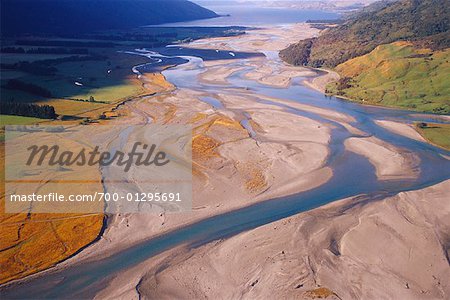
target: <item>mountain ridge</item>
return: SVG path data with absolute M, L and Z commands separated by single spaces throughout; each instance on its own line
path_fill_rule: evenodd
M 41 34 L 83 33 L 95 31 L 125 29 L 142 26 L 217 17 L 218 15 L 212 11 L 186 0 L 58 0 L 1 0 L 1 27 L 2 35 Z

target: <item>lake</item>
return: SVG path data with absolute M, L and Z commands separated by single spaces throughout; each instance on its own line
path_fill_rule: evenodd
M 260 7 L 252 5 L 222 5 L 218 6 L 208 6 L 207 8 L 212 10 L 221 15 L 231 15 L 211 19 L 207 19 L 185 22 L 170 23 L 155 26 L 181 26 L 185 27 L 194 26 L 204 27 L 223 26 L 235 26 L 258 27 L 263 27 L 270 24 L 271 25 L 290 24 L 295 23 L 304 22 L 310 19 L 337 19 L 341 16 L 337 13 L 317 10 L 304 10 L 288 8 L 272 8 Z

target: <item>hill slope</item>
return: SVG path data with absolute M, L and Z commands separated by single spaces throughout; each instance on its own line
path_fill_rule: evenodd
M 423 46 L 430 47 L 434 49 L 442 49 L 450 46 L 448 35 L 450 14 L 448 8 L 448 0 L 401 0 L 392 3 L 376 4 L 376 9 L 367 9 L 340 26 L 330 29 L 317 38 L 305 40 L 291 46 L 281 52 L 280 56 L 286 61 L 295 65 L 306 65 L 314 67 L 334 67 L 352 58 L 366 54 L 375 49 L 378 45 L 390 43 L 400 40 L 407 40 L 420 41 Z
M 82 33 L 92 31 L 114 29 L 123 29 L 146 25 L 160 24 L 168 22 L 187 21 L 197 19 L 217 17 L 215 13 L 198 5 L 186 0 L 1 0 L 1 25 L 2 35 L 8 35 L 28 33 L 36 33 L 40 34 L 47 33 L 53 34 L 58 33 Z
M 350 60 L 337 66 L 335 70 L 343 77 L 337 82 L 328 86 L 327 93 L 343 96 L 366 103 L 388 106 L 394 106 L 409 109 L 437 113 L 450 113 L 450 102 L 448 96 L 450 92 L 450 83 L 448 79 L 450 49 L 435 51 L 428 49 L 419 49 L 410 42 L 401 41 L 379 46 L 370 53 Z

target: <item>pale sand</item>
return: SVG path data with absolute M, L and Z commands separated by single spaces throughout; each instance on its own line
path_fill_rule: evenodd
M 254 68 L 252 71 L 245 74 L 245 77 L 263 84 L 275 87 L 285 88 L 291 85 L 293 79 L 300 77 L 310 77 L 315 75 L 316 73 L 306 68 L 293 67 L 285 64 L 283 64 L 277 60 L 271 62 L 271 64 L 267 64 L 267 58 L 260 58 L 259 60 L 255 60 L 250 66 Z
M 394 133 L 422 142 L 426 142 L 426 140 L 415 130 L 413 125 L 406 124 L 392 121 L 382 120 L 375 120 L 376 124 L 393 132 Z
M 381 180 L 386 180 L 398 178 L 416 178 L 418 175 L 418 170 L 417 168 L 419 160 L 415 155 L 408 153 L 403 150 L 386 143 L 381 140 L 374 137 L 370 137 L 366 138 L 350 138 L 345 141 L 345 145 L 346 149 L 353 152 L 367 157 L 374 166 L 376 170 L 377 177 Z
M 162 254 L 117 276 L 109 287 L 98 295 L 99 299 L 123 297 L 130 299 L 140 297 L 144 299 L 151 298 L 232 298 L 303 297 L 308 290 L 324 286 L 335 292 L 341 299 L 354 298 L 374 299 L 385 298 L 400 298 L 416 299 L 447 298 L 450 285 L 444 280 L 450 275 L 444 253 L 440 251 L 445 235 L 449 228 L 449 205 L 444 201 L 449 186 L 448 182 L 421 191 L 404 193 L 380 202 L 365 203 L 363 199 L 345 200 L 265 226 L 223 241 L 214 242 L 198 249 L 189 251 L 179 248 Z M 374 234 L 379 235 L 390 242 L 380 245 L 372 238 Z M 436 225 L 437 231 L 429 226 L 432 221 Z M 375 272 L 367 273 L 367 267 L 374 268 Z M 367 250 L 362 253 L 358 249 L 364 246 Z M 430 246 L 422 250 L 422 243 Z M 420 240 L 414 235 L 420 231 Z M 422 199 L 428 196 L 433 200 Z
M 198 77 L 203 81 L 210 84 L 228 84 L 226 78 L 238 71 L 243 69 L 243 67 L 230 67 L 228 61 L 222 61 L 218 60 L 220 61 L 206 62 L 204 64 L 206 68 L 207 66 L 207 70 Z
M 260 83 L 270 85 L 276 87 L 288 87 L 291 83 L 292 79 L 299 77 L 313 77 L 316 73 L 308 68 L 300 68 L 289 65 L 281 61 L 278 56 L 278 52 L 301 39 L 309 38 L 318 35 L 320 31 L 311 27 L 307 24 L 301 23 L 288 26 L 283 26 L 266 29 L 250 30 L 244 35 L 233 37 L 215 38 L 195 41 L 185 46 L 202 49 L 213 49 L 231 51 L 263 52 L 268 58 L 254 58 L 248 59 L 247 65 L 255 68 L 244 76 Z M 211 81 L 223 82 L 223 79 L 216 79 L 215 76 L 227 77 L 231 71 L 229 66 L 218 68 L 222 72 L 208 71 L 200 78 L 207 82 Z M 205 66 L 217 65 L 223 63 L 229 65 L 231 62 L 223 61 L 206 62 Z
M 108 227 L 99 241 L 92 245 L 73 259 L 78 261 L 115 253 L 133 244 L 210 216 L 250 205 L 254 203 L 272 198 L 300 192 L 314 188 L 328 181 L 332 174 L 331 170 L 324 165 L 328 156 L 328 145 L 330 138 L 330 127 L 307 118 L 284 112 L 281 108 L 266 105 L 256 102 L 245 101 L 241 108 L 236 102 L 232 109 L 226 109 L 229 99 L 225 96 L 221 97 L 225 106 L 220 112 L 211 109 L 209 105 L 198 100 L 202 93 L 192 91 L 178 90 L 170 94 L 127 103 L 124 108 L 131 119 L 141 122 L 146 116 L 150 116 L 153 122 L 167 124 L 171 123 L 186 124 L 190 123 L 194 126 L 194 134 L 201 134 L 213 138 L 221 144 L 216 149 L 217 155 L 208 159 L 194 162 L 197 172 L 194 177 L 193 198 L 194 207 L 192 212 L 180 214 L 165 214 L 162 209 L 159 214 L 132 214 L 114 215 L 109 220 Z M 257 133 L 256 139 L 251 137 L 249 132 L 239 124 L 243 111 L 249 115 Z M 218 118 L 231 120 L 231 125 L 224 125 L 220 122 L 214 121 Z M 202 120 L 192 123 L 192 121 L 198 113 L 203 114 Z M 116 122 L 123 122 L 128 118 L 119 118 Z M 175 107 L 175 112 L 166 116 Z
M 183 46 L 195 48 L 212 49 L 232 51 L 245 51 L 249 52 L 260 51 L 279 51 L 285 48 L 291 44 L 296 43 L 300 40 L 316 36 L 320 33 L 320 30 L 312 28 L 307 24 L 303 23 L 300 23 L 287 26 L 275 26 L 271 28 L 254 30 L 249 30 L 246 34 L 232 37 L 223 37 L 204 39 L 198 40 Z
M 400 280 L 395 269 L 382 272 L 370 265 L 372 257 L 384 252 L 374 246 L 361 254 L 351 243 L 371 244 L 376 239 L 353 237 L 358 232 L 381 230 L 395 233 L 394 227 L 383 226 L 381 220 L 387 222 L 395 217 L 395 222 L 409 226 L 404 216 L 406 211 L 410 213 L 408 198 L 420 192 L 410 192 L 391 199 L 365 206 L 365 202 L 352 207 L 352 200 L 348 200 L 274 223 L 223 241 L 219 241 L 194 250 L 173 249 L 118 275 L 98 297 L 191 298 L 236 298 L 246 295 L 252 298 L 275 296 L 284 297 L 302 296 L 308 290 L 325 284 L 339 296 L 371 295 L 372 286 L 379 288 L 373 291 L 375 299 L 378 293 L 403 295 L 401 290 L 416 291 L 409 278 L 416 273 L 408 271 L 406 275 L 410 289 L 405 289 L 406 282 Z M 241 95 L 217 95 L 226 108 L 219 112 L 197 99 L 201 94 L 190 91 L 179 91 L 158 101 L 174 104 L 177 108 L 175 120 L 182 123 L 187 121 L 197 113 L 201 113 L 203 119 L 195 124 L 200 132 L 203 124 L 215 116 L 222 116 L 241 121 L 243 112 L 247 113 L 255 124 L 256 140 L 244 131 L 214 126 L 209 127 L 207 134 L 223 143 L 217 150 L 219 156 L 200 163 L 203 177 L 197 181 L 194 190 L 196 207 L 193 213 L 184 215 L 184 222 L 169 215 L 151 222 L 148 217 L 127 216 L 123 218 L 141 238 L 147 237 L 208 216 L 279 195 L 290 194 L 326 183 L 332 171 L 322 165 L 327 154 L 330 127 L 306 118 L 290 115 L 280 108 L 249 100 L 256 97 L 249 92 L 238 91 Z M 347 142 L 352 150 L 368 157 L 375 166 L 380 179 L 412 178 L 417 175 L 414 167 L 417 161 L 398 149 L 372 138 L 365 140 L 353 138 Z M 254 51 L 257 47 L 267 51 L 280 49 L 264 37 L 255 34 L 255 38 L 221 38 L 195 43 L 191 46 L 227 50 L 234 49 Z M 265 84 L 283 86 L 291 83 L 276 76 L 284 67 L 264 68 L 260 59 L 251 59 L 254 70 L 246 76 Z M 301 110 L 312 111 L 338 122 L 356 134 L 362 134 L 347 123 L 355 121 L 348 116 L 292 102 L 284 102 Z M 227 72 L 220 61 L 206 67 L 217 69 L 204 72 L 203 79 L 224 84 L 231 71 Z M 134 242 L 117 220 L 115 229 L 104 236 L 116 239 L 111 245 L 116 252 L 125 242 Z M 244 193 L 243 184 L 256 169 L 264 184 L 264 189 L 255 193 Z M 418 231 L 413 227 L 402 233 L 406 235 L 394 256 L 406 257 L 402 251 L 419 245 L 412 238 Z M 408 197 L 401 215 L 389 214 L 386 205 L 396 206 L 394 200 Z M 435 195 L 430 189 L 420 193 L 429 194 L 438 205 L 442 205 L 442 187 Z M 432 261 L 437 278 L 443 278 L 441 268 Z M 160 112 L 153 107 L 153 114 L 165 116 L 162 106 Z M 423 250 L 428 254 L 436 251 L 436 245 Z M 424 284 L 424 292 L 436 292 Z M 368 266 L 380 274 L 367 273 Z M 379 227 L 373 228 L 360 225 L 368 223 Z M 396 163 L 393 158 L 402 160 L 403 165 Z M 428 260 L 440 259 L 429 255 Z M 367 282 L 364 286 L 354 282 Z M 393 242 L 386 247 L 398 245 Z M 299 72 L 308 71 L 299 67 Z M 393 234 L 390 239 L 399 238 Z M 403 288 L 397 290 L 397 283 Z M 279 99 L 269 99 L 281 103 Z
M 147 262 L 145 266 L 120 275 L 115 280 L 116 284 L 145 268 L 148 272 L 138 281 L 140 285 L 128 289 L 127 297 L 140 295 L 141 299 L 195 298 L 200 299 L 261 299 L 268 298 L 289 299 L 293 298 L 308 299 L 308 291 L 323 287 L 335 294 L 327 299 L 420 299 L 448 299 L 450 295 L 450 271 L 448 257 L 448 233 L 450 229 L 450 204 L 447 200 L 450 180 L 422 190 L 403 193 L 386 199 L 368 201 L 363 197 L 344 200 L 304 213 L 269 224 L 224 240 L 216 241 L 186 252 L 181 251 L 159 256 L 153 263 Z M 119 296 L 111 286 L 109 296 Z
M 193 212 L 181 215 L 165 214 L 162 210 L 159 216 L 125 215 L 113 216 L 108 227 L 101 240 L 79 255 L 77 259 L 109 252 L 117 252 L 127 246 L 210 216 L 249 205 L 256 202 L 303 191 L 317 187 L 329 180 L 332 174 L 331 169 L 324 166 L 327 158 L 331 127 L 306 118 L 287 113 L 281 108 L 248 100 L 252 95 L 245 92 L 243 96 L 233 95 L 216 95 L 225 107 L 217 111 L 198 99 L 209 94 L 196 91 L 180 89 L 171 93 L 142 101 L 134 101 L 126 104 L 123 108 L 128 117 L 116 120 L 127 123 L 148 118 L 157 123 L 193 124 L 195 134 L 202 134 L 217 140 L 221 145 L 216 149 L 217 155 L 206 160 L 194 162 L 197 171 L 194 181 L 194 202 Z M 230 51 L 238 47 L 242 51 L 269 51 L 282 49 L 285 45 L 297 39 L 295 32 L 301 31 L 302 36 L 308 37 L 318 32 L 306 25 L 300 24 L 288 30 L 277 28 L 269 30 L 254 30 L 244 37 L 201 40 L 187 46 L 199 48 L 216 48 Z M 218 84 L 227 84 L 227 79 L 232 73 L 241 70 L 242 66 L 234 66 L 232 61 L 204 61 L 205 71 L 198 78 L 203 81 Z M 311 70 L 303 68 L 296 68 L 284 64 L 277 59 L 278 68 L 271 70 L 267 69 L 265 83 L 276 85 L 279 78 L 276 74 L 282 71 L 285 77 L 296 76 L 312 76 Z M 228 118 L 237 123 L 245 118 L 244 112 L 250 117 L 257 133 L 257 138 L 252 138 L 247 130 L 241 126 L 222 126 L 217 122 L 210 124 L 216 118 Z M 348 116 L 305 105 L 295 104 L 298 108 L 312 111 L 344 121 L 352 121 Z M 249 65 L 258 68 L 268 61 L 260 57 L 246 60 Z M 268 34 L 281 35 L 278 43 L 267 43 L 271 39 Z M 169 117 L 168 110 L 175 110 Z M 192 122 L 200 114 L 200 120 Z
M 242 95 L 234 95 L 218 94 L 223 99 L 223 103 L 231 110 L 239 109 L 252 110 L 265 108 L 272 110 L 282 110 L 277 106 L 276 106 L 254 101 L 265 100 L 269 100 L 269 101 L 302 111 L 306 112 L 310 112 L 332 120 L 349 127 L 359 134 L 363 133 L 349 124 L 347 124 L 356 120 L 352 117 L 345 114 L 309 105 L 291 101 L 288 101 L 276 98 L 259 95 L 255 95 L 251 93 L 247 93 L 240 91 Z

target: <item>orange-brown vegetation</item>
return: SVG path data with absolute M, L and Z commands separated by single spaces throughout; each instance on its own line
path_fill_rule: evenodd
M 219 142 L 208 136 L 202 134 L 198 134 L 193 137 L 192 146 L 192 152 L 193 160 L 196 161 L 201 161 L 206 160 L 212 157 L 218 157 L 219 155 L 215 150 L 220 144 Z
M 192 123 L 196 123 L 206 118 L 208 115 L 204 113 L 196 113 L 194 117 L 192 117 L 189 123 L 194 124 Z
M 256 168 L 251 170 L 249 174 L 250 178 L 245 182 L 245 186 L 248 191 L 254 193 L 260 192 L 266 188 L 267 184 L 265 177 L 262 171 L 263 170 L 257 169 Z
M 0 204 L 0 284 L 32 274 L 50 267 L 74 254 L 97 238 L 103 225 L 103 214 L 97 214 L 26 213 L 5 213 L 5 186 L 1 184 L 0 191 L 1 195 Z M 4 145 L 2 142 L 0 163 L 1 173 L 1 181 L 5 183 L 4 164 Z M 91 189 L 97 187 L 101 189 L 100 179 L 97 184 L 90 185 Z M 83 178 L 83 174 L 79 172 L 74 178 Z M 61 189 L 65 189 L 64 184 L 57 184 Z M 45 186 L 41 190 L 45 192 Z
M 321 287 L 316 289 L 307 291 L 305 294 L 308 297 L 314 299 L 318 299 L 327 298 L 331 296 L 335 295 L 335 293 L 328 289 L 324 287 Z

